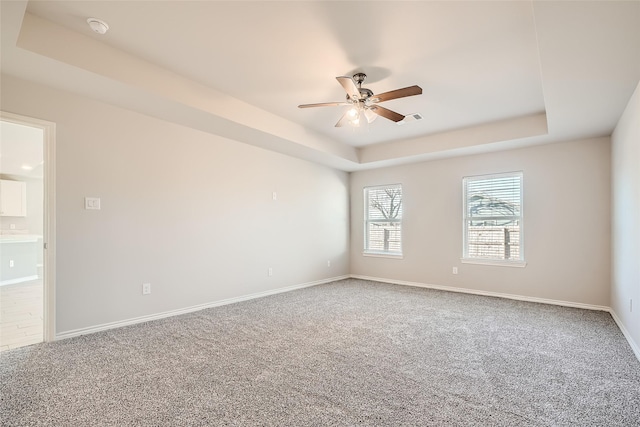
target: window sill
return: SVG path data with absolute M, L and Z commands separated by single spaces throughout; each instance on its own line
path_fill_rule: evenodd
M 401 254 L 386 253 L 374 252 L 363 252 L 362 255 L 368 257 L 388 258 L 395 259 L 403 259 L 403 255 Z
M 505 261 L 486 259 L 475 258 L 471 259 L 467 258 L 461 258 L 461 263 L 466 264 L 488 265 L 493 266 L 523 268 L 528 264 L 524 261 Z

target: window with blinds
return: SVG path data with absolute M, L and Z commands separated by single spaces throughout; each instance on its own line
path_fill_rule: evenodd
M 504 262 L 524 262 L 523 246 L 522 201 L 523 177 L 522 172 L 501 174 L 469 177 L 463 179 L 464 216 L 463 221 L 463 259 L 474 260 L 490 260 Z
M 402 204 L 402 186 L 398 184 L 364 188 L 364 210 L 365 236 L 364 249 L 365 253 L 375 254 L 402 255 L 402 213 L 403 209 Z

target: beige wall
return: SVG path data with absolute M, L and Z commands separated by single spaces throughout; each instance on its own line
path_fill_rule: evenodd
M 57 277 L 56 304 L 58 333 L 192 306 L 348 274 L 348 174 L 80 97 L 2 75 L 1 110 L 56 122 L 57 166 Z M 84 196 L 101 197 L 102 211 L 83 210 Z M 152 283 L 152 295 L 141 296 L 142 282 Z M 269 266 L 273 268 L 273 277 L 267 275 Z M 276 190 L 277 202 L 271 199 Z
M 612 136 L 612 243 L 612 280 L 611 303 L 612 309 L 634 343 L 636 353 L 640 359 L 640 196 L 640 82 L 631 99 Z M 633 300 L 633 311 L 631 311 L 630 300 Z
M 58 333 L 349 274 L 604 306 L 623 307 L 628 291 L 610 294 L 611 146 L 608 138 L 577 141 L 351 173 L 340 172 L 4 75 L 1 110 L 56 122 L 57 126 L 57 317 Z M 524 171 L 525 253 L 527 267 L 517 268 L 462 264 L 461 179 L 465 176 L 518 170 Z M 362 257 L 362 186 L 402 182 L 404 191 L 404 259 Z M 628 134 L 637 128 L 637 100 L 624 117 L 636 116 L 636 123 L 624 118 L 616 131 L 618 154 L 614 156 L 614 190 L 630 177 L 638 180 L 638 172 L 624 150 L 638 149 Z M 87 211 L 82 208 L 85 195 L 102 198 L 102 211 Z M 152 283 L 152 295 L 141 296 L 141 283 Z M 616 161 L 625 163 L 627 169 L 618 169 Z M 273 267 L 273 277 L 267 277 L 268 267 Z M 272 192 L 277 191 L 278 201 L 272 201 Z M 630 261 L 638 252 L 627 252 Z M 450 271 L 456 265 L 459 275 Z
M 351 274 L 433 285 L 444 286 L 609 307 L 610 269 L 610 145 L 609 137 L 547 145 L 495 153 L 454 158 L 396 167 L 351 173 Z M 524 172 L 524 210 L 525 268 L 461 264 L 462 246 L 462 177 L 520 170 Z M 402 183 L 404 198 L 403 243 L 404 259 L 371 258 L 362 255 L 363 229 L 363 186 Z M 459 275 L 452 275 L 453 266 L 459 267 Z

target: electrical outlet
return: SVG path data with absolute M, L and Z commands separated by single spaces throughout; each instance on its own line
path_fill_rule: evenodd
M 10 230 L 14 230 L 16 229 L 16 225 L 14 224 L 10 224 Z
M 268 275 L 270 278 L 273 274 L 273 270 L 270 266 L 268 269 Z
M 327 260 L 327 267 L 331 267 L 331 261 L 329 260 Z
M 276 201 L 277 199 L 277 192 L 274 191 L 272 194 L 272 200 Z
M 143 295 L 147 295 L 151 293 L 151 284 L 149 283 L 144 283 L 142 286 L 142 293 Z
M 453 267 L 452 270 L 452 274 L 457 275 L 458 273 L 458 267 Z
M 9 267 L 12 268 L 13 268 L 15 263 L 14 264 L 14 260 L 10 259 L 12 260 L 9 260 Z

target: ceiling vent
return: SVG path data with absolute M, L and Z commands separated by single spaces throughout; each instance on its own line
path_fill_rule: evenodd
M 416 121 L 424 119 L 423 118 L 423 116 L 419 113 L 415 113 L 407 115 L 406 115 L 404 119 L 396 123 L 399 125 L 403 125 L 407 123 Z

